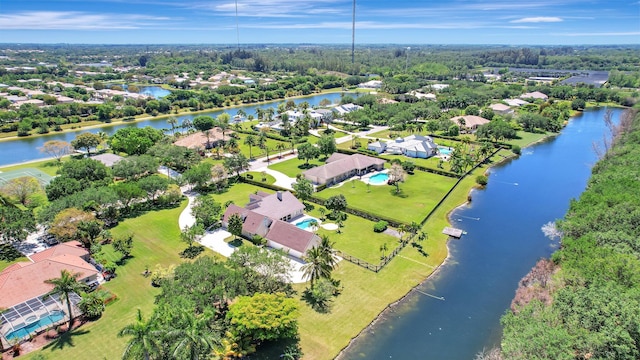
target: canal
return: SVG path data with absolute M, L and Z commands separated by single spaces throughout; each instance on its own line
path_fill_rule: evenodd
M 53 132 L 49 134 L 35 137 L 26 137 L 0 141 L 0 162 L 0 166 L 48 158 L 50 156 L 37 150 L 47 141 L 54 140 L 60 140 L 70 142 L 80 133 L 85 132 L 89 132 L 96 133 L 102 131 L 109 135 L 111 135 L 121 128 L 130 126 L 133 127 L 142 127 L 149 126 L 160 129 L 167 129 L 171 126 L 167 123 L 168 117 L 157 119 L 150 119 L 131 123 L 105 124 L 104 126 L 59 133 Z M 231 117 L 235 116 L 240 109 L 244 110 L 247 115 L 255 115 L 257 109 L 277 108 L 278 104 L 288 101 L 289 99 L 276 101 L 257 105 L 249 105 L 194 114 L 176 116 L 179 125 L 186 119 L 192 119 L 196 116 L 206 115 L 215 117 L 225 112 L 229 113 Z M 339 103 L 340 99 L 343 94 L 348 94 L 355 97 L 358 93 L 347 93 L 335 92 L 291 99 L 297 104 L 306 101 L 311 106 L 318 106 L 323 99 L 327 99 L 332 103 Z
M 449 241 L 450 256 L 436 274 L 425 281 L 403 301 L 385 313 L 375 325 L 361 334 L 340 358 L 345 359 L 473 359 L 478 352 L 499 345 L 501 334 L 500 318 L 509 307 L 519 281 L 540 258 L 549 256 L 558 246 L 541 233 L 542 224 L 564 217 L 571 199 L 579 197 L 586 185 L 597 158 L 592 144 L 601 140 L 606 130 L 603 120 L 606 108 L 587 111 L 572 119 L 556 138 L 525 149 L 519 158 L 491 169 L 488 186 L 483 190 L 473 190 L 471 203 L 452 212 L 450 219 L 453 225 L 467 232 L 461 239 Z M 619 119 L 622 110 L 614 108 L 614 118 Z

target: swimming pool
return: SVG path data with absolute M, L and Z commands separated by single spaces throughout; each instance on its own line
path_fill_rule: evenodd
M 370 177 L 369 180 L 370 183 L 376 185 L 384 184 L 388 182 L 389 177 L 387 173 L 379 173 Z
M 317 224 L 318 220 L 311 218 L 309 218 L 296 223 L 295 222 L 295 226 L 301 229 L 303 229 L 305 230 L 311 226 L 311 223 L 315 221 Z
M 59 310 L 54 310 L 48 315 L 43 315 L 39 320 L 34 316 L 27 318 L 27 321 L 34 320 L 33 322 L 27 324 L 23 327 L 12 331 L 5 334 L 5 338 L 9 341 L 16 339 L 20 339 L 24 338 L 28 336 L 32 333 L 40 329 L 52 324 L 56 323 L 64 318 L 64 312 Z
M 438 146 L 438 150 L 441 155 L 449 155 L 451 154 L 453 150 L 451 148 L 447 147 Z

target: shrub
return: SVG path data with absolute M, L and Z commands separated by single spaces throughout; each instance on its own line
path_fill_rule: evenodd
M 381 220 L 374 224 L 374 232 L 380 233 L 386 230 L 388 226 L 388 222 Z
M 196 245 L 197 246 L 192 246 L 188 247 L 183 251 L 180 253 L 180 257 L 185 258 L 192 259 L 196 257 L 201 253 L 204 251 L 204 247 Z
M 249 179 L 253 180 L 251 179 L 253 179 L 253 175 L 251 174 L 246 174 L 246 178 Z
M 483 186 L 487 185 L 488 181 L 488 177 L 484 175 L 478 175 L 476 178 L 476 183 L 479 185 Z
M 513 145 L 511 150 L 514 154 L 519 155 L 521 154 L 521 150 L 520 146 L 516 145 Z

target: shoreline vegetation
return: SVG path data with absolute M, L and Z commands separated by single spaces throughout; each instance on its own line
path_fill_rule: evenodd
M 218 107 L 194 111 L 190 110 L 182 110 L 177 113 L 161 114 L 154 116 L 146 114 L 142 115 L 137 115 L 133 120 L 124 120 L 124 118 L 120 118 L 115 121 L 107 122 L 96 120 L 84 123 L 68 124 L 62 125 L 63 130 L 59 131 L 52 131 L 42 134 L 37 133 L 26 136 L 18 136 L 16 131 L 4 133 L 0 133 L 0 141 L 9 141 L 23 139 L 29 139 L 57 134 L 100 128 L 104 128 L 126 124 L 132 124 L 143 121 L 151 121 L 189 115 L 194 115 L 237 108 L 245 106 L 255 106 L 295 99 L 307 98 L 327 94 L 338 93 L 342 92 L 347 93 L 365 93 L 370 91 L 370 89 L 349 89 L 345 90 L 334 88 L 307 95 L 290 96 L 284 98 L 248 103 L 233 104 L 228 106 Z

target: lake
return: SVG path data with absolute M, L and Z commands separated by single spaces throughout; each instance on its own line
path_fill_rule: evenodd
M 86 132 L 96 133 L 102 131 L 110 135 L 114 133 L 119 129 L 129 126 L 136 127 L 142 127 L 149 126 L 160 129 L 167 129 L 171 126 L 167 123 L 168 117 L 157 119 L 151 119 L 129 123 L 107 124 L 103 126 L 89 129 L 80 129 L 73 131 L 58 133 L 54 132 L 42 136 L 28 137 L 0 141 L 0 152 L 3 156 L 0 157 L 0 166 L 48 158 L 50 156 L 37 150 L 47 141 L 52 140 L 60 140 L 71 142 L 79 133 Z M 255 115 L 257 109 L 277 108 L 278 104 L 287 102 L 290 99 L 285 99 L 257 105 L 249 105 L 194 114 L 180 115 L 176 117 L 180 125 L 186 119 L 192 119 L 197 116 L 206 115 L 215 117 L 225 112 L 229 113 L 231 117 L 235 116 L 240 109 L 244 110 L 247 115 Z M 333 103 L 338 103 L 343 94 L 356 95 L 358 93 L 347 93 L 335 92 L 291 99 L 297 104 L 306 101 L 312 106 L 318 106 L 323 99 L 327 99 Z
M 484 348 L 488 349 L 499 344 L 502 330 L 499 319 L 509 307 L 519 281 L 540 258 L 550 256 L 557 246 L 543 235 L 541 228 L 543 224 L 563 217 L 572 198 L 577 198 L 583 192 L 597 158 L 592 148 L 592 142 L 601 140 L 606 129 L 603 120 L 606 109 L 602 108 L 585 112 L 571 120 L 557 138 L 524 149 L 519 158 L 491 169 L 487 189 L 472 191 L 472 203 L 453 211 L 450 218 L 453 225 L 467 232 L 461 239 L 449 241 L 449 258 L 436 274 L 424 282 L 403 301 L 384 314 L 376 325 L 364 332 L 340 359 L 471 359 Z M 619 119 L 622 110 L 614 108 L 614 118 Z M 440 300 L 428 295 L 445 298 Z

